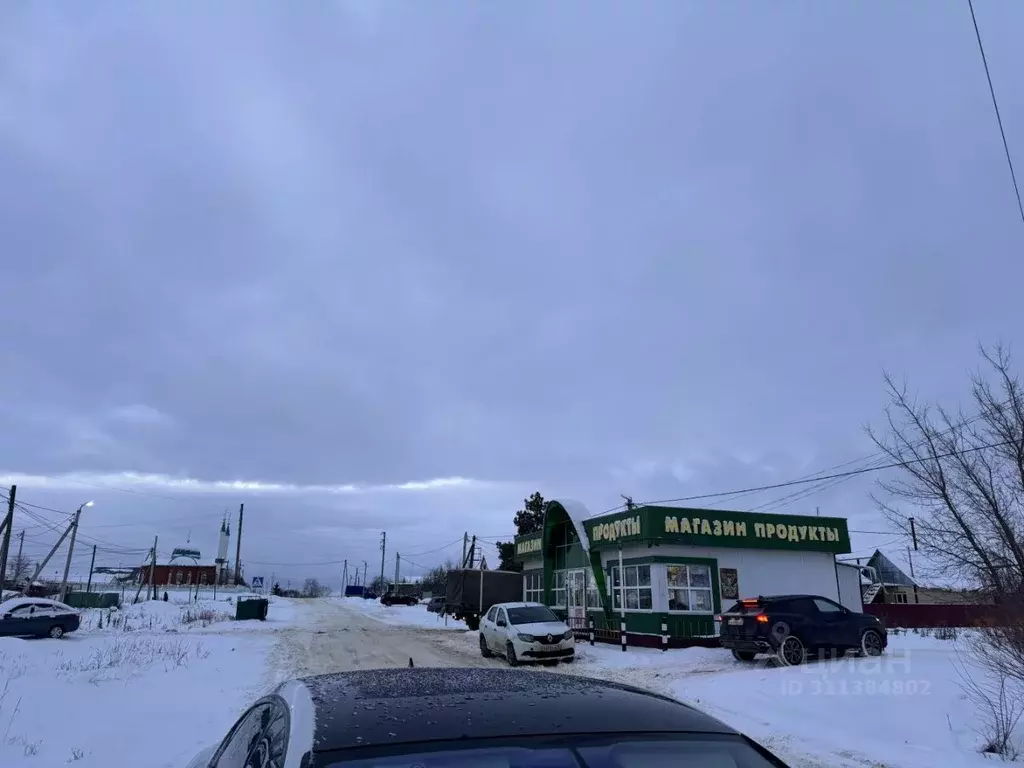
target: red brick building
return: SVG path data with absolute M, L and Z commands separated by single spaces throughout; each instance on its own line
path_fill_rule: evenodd
M 158 564 L 154 567 L 148 565 L 139 567 L 136 578 L 136 583 L 140 582 L 145 585 L 151 585 L 150 577 L 152 572 L 157 586 L 196 585 L 213 585 L 216 579 L 217 565 L 201 565 L 181 563 L 172 563 L 170 564 Z

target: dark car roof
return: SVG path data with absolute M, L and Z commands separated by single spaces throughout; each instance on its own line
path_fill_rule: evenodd
M 629 686 L 567 675 L 495 668 L 395 668 L 344 672 L 303 679 L 316 707 L 315 752 L 365 746 L 469 738 L 478 739 L 576 733 L 585 734 L 676 732 L 732 734 L 737 733 L 726 725 L 682 703 Z

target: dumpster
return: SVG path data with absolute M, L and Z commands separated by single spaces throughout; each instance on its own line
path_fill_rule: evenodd
M 256 596 L 240 596 L 236 603 L 236 620 L 266 620 L 268 613 L 269 601 L 267 598 Z

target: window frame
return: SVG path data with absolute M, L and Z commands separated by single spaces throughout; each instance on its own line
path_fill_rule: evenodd
M 624 563 L 622 567 L 624 580 L 626 583 L 621 584 L 621 591 L 626 613 L 651 613 L 655 612 L 653 563 Z M 609 565 L 608 574 L 608 592 L 611 599 L 612 610 L 618 612 L 622 609 L 616 598 L 620 595 L 620 587 L 616 582 L 616 572 L 620 566 L 613 560 Z M 640 594 L 643 590 L 650 594 L 650 608 L 639 607 L 633 608 L 629 607 L 627 592 L 635 592 L 637 596 L 637 606 L 640 606 Z M 628 577 L 624 576 L 632 569 L 640 569 L 647 568 L 648 584 L 640 584 L 639 570 L 637 570 L 636 584 L 632 585 L 628 584 Z
M 680 561 L 665 564 L 665 586 L 666 609 L 670 614 L 707 616 L 715 614 L 715 570 L 717 566 L 702 562 L 692 562 Z M 692 606 L 693 602 L 691 598 L 693 592 L 706 592 L 710 599 L 710 609 L 696 609 L 692 607 L 686 609 L 670 608 L 672 591 L 684 591 L 688 593 L 688 604 Z M 690 587 L 690 568 L 705 568 L 708 573 L 708 587 Z M 670 568 L 686 568 L 687 586 L 683 587 L 671 583 L 669 575 Z
M 544 576 L 543 571 L 532 571 L 524 574 L 524 602 L 534 602 L 544 604 Z

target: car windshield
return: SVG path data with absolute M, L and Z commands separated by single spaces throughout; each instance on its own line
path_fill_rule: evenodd
M 513 625 L 558 621 L 558 617 L 548 608 L 544 606 L 528 606 L 519 608 L 508 608 L 507 611 L 509 623 Z
M 427 752 L 411 751 L 350 760 L 341 752 L 318 755 L 318 765 L 325 756 L 324 765 L 330 768 L 403 768 L 412 765 L 428 768 L 673 768 L 682 765 L 704 768 L 779 768 L 782 764 L 766 758 L 739 737 L 725 737 L 720 739 L 694 739 L 646 740 L 642 738 L 597 746 L 568 744 L 532 749 L 528 747 L 507 747 L 446 749 Z

